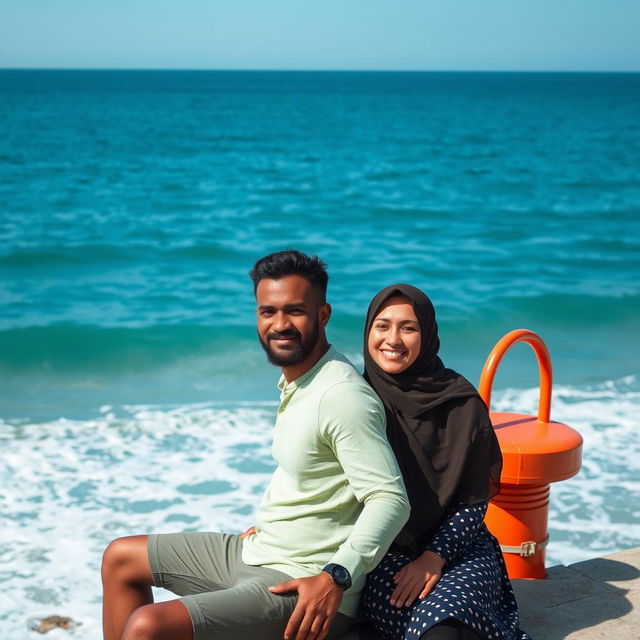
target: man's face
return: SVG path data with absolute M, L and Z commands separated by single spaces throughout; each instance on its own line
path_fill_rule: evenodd
M 329 316 L 328 305 L 322 303 L 319 292 L 315 290 L 309 281 L 299 275 L 289 275 L 276 280 L 272 279 L 262 279 L 256 288 L 257 311 L 257 328 L 260 341 L 271 363 L 281 367 L 293 366 L 302 362 L 308 357 L 319 342 L 321 329 L 325 326 Z

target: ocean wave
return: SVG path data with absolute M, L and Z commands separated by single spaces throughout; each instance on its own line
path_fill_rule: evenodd
M 152 313 L 148 318 L 132 315 L 117 318 L 116 326 L 110 325 L 115 313 L 106 313 L 117 301 L 103 302 L 105 313 L 100 315 L 101 304 L 97 301 L 90 314 L 96 324 L 74 324 L 67 322 L 52 322 L 45 325 L 18 327 L 9 326 L 0 331 L 0 372 L 10 374 L 49 370 L 55 372 L 71 371 L 128 372 L 174 364 L 185 358 L 209 357 L 213 354 L 223 355 L 236 349 L 242 351 L 255 344 L 255 327 L 250 295 L 241 296 L 232 285 L 219 281 L 215 290 L 194 288 L 190 292 L 156 291 L 148 303 L 160 307 L 161 301 L 165 306 L 159 316 L 172 316 L 176 318 L 172 323 L 150 323 Z M 481 300 L 481 291 L 458 289 L 451 297 L 440 292 L 435 295 L 441 331 L 449 345 L 488 351 L 506 327 L 533 327 L 543 335 L 565 335 L 570 338 L 580 337 L 586 355 L 595 347 L 589 343 L 594 330 L 606 330 L 611 345 L 632 339 L 640 314 L 640 294 L 622 291 L 603 283 L 601 291 L 578 293 L 537 292 L 523 282 L 523 286 L 496 284 L 487 289 L 485 298 Z M 344 304 L 337 304 L 329 328 L 329 336 L 338 336 L 340 343 L 351 351 L 359 349 L 364 315 L 368 298 L 363 295 L 375 291 L 377 286 L 351 293 L 342 288 L 333 296 L 344 300 Z M 191 309 L 185 296 L 200 295 L 200 305 Z M 203 308 L 202 297 L 206 294 L 211 310 L 210 314 Z M 413 279 L 417 286 L 423 285 L 418 279 Z
M 0 436 L 5 454 L 0 464 L 2 526 L 0 530 L 0 571 L 4 579 L 0 623 L 6 635 L 21 637 L 29 618 L 57 613 L 70 616 L 83 624 L 71 636 L 90 640 L 100 638 L 99 564 L 103 548 L 115 537 L 136 533 L 205 530 L 240 531 L 249 526 L 274 466 L 269 452 L 276 402 L 260 402 L 104 406 L 89 420 L 60 419 L 39 423 L 22 420 L 0 422 Z M 637 428 L 637 416 L 640 411 L 640 382 L 636 376 L 579 386 L 559 385 L 553 390 L 552 418 L 576 428 L 584 438 L 583 466 L 577 477 L 552 485 L 548 564 L 571 563 L 640 544 L 640 433 Z M 509 389 L 494 392 L 493 409 L 536 414 L 538 389 Z M 163 591 L 155 591 L 160 600 L 171 597 Z
M 179 325 L 167 325 L 144 327 L 109 327 L 64 325 L 60 326 L 32 327 L 0 331 L 0 373 L 10 376 L 32 372 L 50 373 L 81 372 L 93 372 L 113 374 L 148 370 L 177 363 L 186 358 L 220 356 L 229 350 L 242 351 L 250 344 L 253 350 L 256 340 L 254 326 L 229 326 L 223 327 Z

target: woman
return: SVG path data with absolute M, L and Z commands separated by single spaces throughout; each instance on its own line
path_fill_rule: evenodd
M 362 602 L 367 617 L 385 639 L 518 639 L 529 637 L 519 631 L 517 605 L 498 544 L 483 523 L 488 501 L 498 492 L 502 458 L 486 407 L 473 386 L 459 374 L 445 367 L 438 356 L 439 342 L 434 308 L 426 295 L 410 285 L 400 284 L 385 288 L 374 297 L 368 309 L 365 333 L 365 377 L 381 398 L 387 414 L 387 434 L 402 471 L 412 509 L 410 518 L 379 566 L 369 575 Z

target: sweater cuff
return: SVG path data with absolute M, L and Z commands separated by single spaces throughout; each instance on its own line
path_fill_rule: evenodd
M 332 557 L 328 562 L 338 564 L 346 568 L 349 572 L 351 576 L 352 584 L 355 584 L 367 571 L 361 555 L 353 550 L 342 548 L 340 548 Z

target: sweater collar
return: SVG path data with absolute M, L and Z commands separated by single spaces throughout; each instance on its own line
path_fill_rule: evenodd
M 278 382 L 278 387 L 281 392 L 290 392 L 297 388 L 315 376 L 324 365 L 328 361 L 336 358 L 336 352 L 333 346 L 329 344 L 329 347 L 325 353 L 310 369 L 300 376 L 288 383 L 282 374 Z

